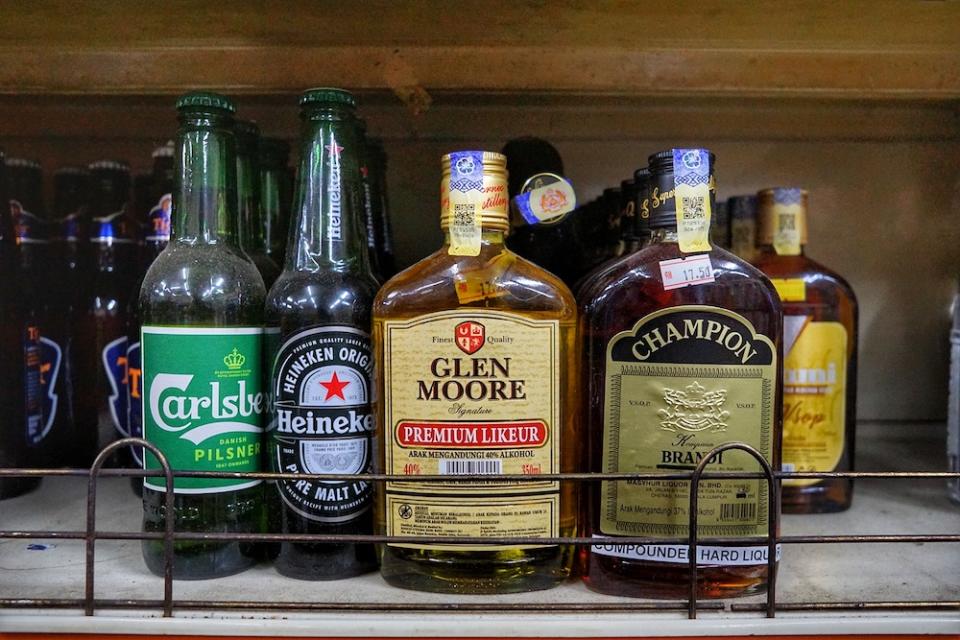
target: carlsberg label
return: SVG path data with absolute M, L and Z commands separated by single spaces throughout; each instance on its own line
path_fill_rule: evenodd
M 262 329 L 250 327 L 211 328 L 143 326 L 141 335 L 143 392 L 142 397 L 144 438 L 162 450 L 174 471 L 256 472 L 260 470 L 262 419 L 268 401 L 261 387 L 261 369 Z M 258 480 L 189 478 L 176 478 L 175 493 L 193 494 L 212 493 L 237 490 L 258 484 Z M 163 491 L 164 478 L 146 478 L 145 487 Z M 148 452 L 145 457 L 145 469 L 161 469 L 157 458 Z

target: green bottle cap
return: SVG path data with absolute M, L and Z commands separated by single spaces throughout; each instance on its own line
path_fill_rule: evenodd
M 356 100 L 352 93 L 342 89 L 334 88 L 315 88 L 305 91 L 302 95 L 299 102 L 300 106 L 329 104 L 332 105 L 344 105 L 350 107 L 356 107 Z
M 178 98 L 176 105 L 176 110 L 186 110 L 200 108 L 210 108 L 219 109 L 231 113 L 236 113 L 236 108 L 230 99 L 223 95 L 211 92 L 192 92 L 183 95 Z

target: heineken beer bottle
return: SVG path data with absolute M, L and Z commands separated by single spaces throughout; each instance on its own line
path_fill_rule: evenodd
M 360 147 L 353 95 L 338 89 L 307 90 L 300 100 L 303 131 L 293 211 L 296 215 L 287 248 L 284 270 L 267 297 L 266 316 L 268 342 L 275 345 L 270 390 L 273 402 L 267 440 L 272 469 L 282 472 L 352 474 L 370 471 L 374 420 L 371 409 L 373 363 L 370 344 L 371 308 L 378 285 L 371 271 L 365 238 L 360 163 Z M 344 534 L 372 533 L 372 484 L 362 481 L 325 482 L 288 480 L 275 482 L 276 491 L 271 492 L 271 532 Z M 283 543 L 275 565 L 280 574 L 303 579 L 337 579 L 376 569 L 374 548 L 369 544 Z
M 261 337 L 265 288 L 257 268 L 239 246 L 236 189 L 236 160 L 233 121 L 234 106 L 226 97 L 210 93 L 190 93 L 177 100 L 180 126 L 175 156 L 178 167 L 173 198 L 171 241 L 150 266 L 140 292 L 144 437 L 162 451 L 175 471 L 255 472 L 260 469 L 261 421 L 265 400 L 261 388 Z M 204 532 L 254 532 L 260 529 L 262 491 L 257 479 L 176 478 L 174 513 L 165 513 L 163 478 L 146 478 L 143 494 L 145 532 L 164 531 L 165 518 L 174 517 L 177 531 Z M 174 577 L 188 579 L 212 578 L 239 572 L 254 562 L 237 542 L 178 541 L 175 546 Z M 163 569 L 161 540 L 144 541 L 143 554 L 149 569 L 160 575 Z M 145 457 L 146 470 L 160 469 L 158 459 L 149 452 Z

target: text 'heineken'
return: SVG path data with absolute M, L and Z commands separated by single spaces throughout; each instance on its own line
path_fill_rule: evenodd
M 319 89 L 306 92 L 301 99 L 303 128 L 299 170 L 294 202 L 295 224 L 291 230 L 283 272 L 268 294 L 266 309 L 267 338 L 272 356 L 271 392 L 273 403 L 267 441 L 272 471 L 304 474 L 359 474 L 371 471 L 374 419 L 371 408 L 373 359 L 370 344 L 371 307 L 377 288 L 365 241 L 360 159 L 361 149 L 353 95 L 338 89 Z M 307 479 L 278 481 L 269 495 L 271 530 L 286 533 L 333 534 L 372 533 L 372 485 L 364 481 L 315 481 Z M 283 543 L 275 566 L 281 574 L 303 579 L 335 579 L 359 574 L 377 567 L 372 544 Z
M 175 471 L 255 472 L 260 470 L 262 415 L 267 405 L 262 383 L 262 315 L 265 290 L 259 271 L 239 245 L 236 188 L 236 159 L 232 103 L 222 95 L 194 92 L 178 99 L 180 128 L 176 146 L 177 171 L 173 200 L 171 241 L 148 269 L 140 292 L 143 426 L 144 437 L 162 451 Z M 176 478 L 174 522 L 178 531 L 258 532 L 261 527 L 262 488 L 258 479 Z M 174 576 L 178 578 L 211 578 L 238 572 L 254 563 L 249 549 L 237 542 L 178 541 L 175 547 Z M 144 531 L 164 531 L 164 479 L 147 477 L 144 486 Z M 162 542 L 150 540 L 143 542 L 144 557 L 151 571 L 162 574 Z M 160 469 L 155 455 L 145 455 L 145 469 Z

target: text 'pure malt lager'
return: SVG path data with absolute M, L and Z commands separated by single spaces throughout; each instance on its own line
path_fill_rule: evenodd
M 180 125 L 176 147 L 177 171 L 173 203 L 171 241 L 147 271 L 140 294 L 143 380 L 144 437 L 163 451 L 174 470 L 197 471 L 255 472 L 260 470 L 262 415 L 266 403 L 262 389 L 262 318 L 265 288 L 256 267 L 239 246 L 236 204 L 236 160 L 232 102 L 216 93 L 190 93 L 177 100 Z M 261 520 L 261 485 L 256 479 L 177 478 L 174 514 L 164 513 L 164 478 L 146 478 L 143 494 L 145 532 L 163 531 L 166 517 L 174 517 L 177 531 L 259 532 Z M 238 542 L 178 541 L 175 546 L 174 576 L 178 578 L 210 578 L 239 572 L 254 562 Z M 151 571 L 162 575 L 162 541 L 144 541 L 143 555 Z M 144 466 L 149 470 L 160 469 L 157 458 L 147 453 Z
M 649 158 L 650 244 L 618 261 L 584 291 L 580 317 L 586 390 L 589 470 L 611 473 L 690 472 L 717 446 L 739 441 L 754 447 L 776 469 L 779 463 L 781 415 L 782 309 L 775 289 L 763 274 L 732 254 L 711 244 L 709 230 L 715 205 L 714 156 L 705 149 L 671 149 Z M 618 544 L 618 537 L 686 538 L 689 534 L 689 481 L 636 480 L 595 482 L 586 492 L 583 516 L 584 533 L 600 544 L 584 548 L 584 578 L 589 588 L 608 594 L 680 599 L 688 594 L 690 576 L 687 544 Z M 713 537 L 763 537 L 778 514 L 769 508 L 770 493 L 765 480 L 704 481 L 699 485 L 698 534 Z M 698 546 L 698 592 L 701 597 L 730 597 L 763 591 L 767 583 L 767 544 Z M 729 450 L 708 461 L 707 471 L 758 471 L 758 463 L 746 452 Z
M 365 238 L 359 157 L 360 150 L 353 95 L 339 89 L 317 89 L 306 92 L 300 100 L 303 132 L 294 207 L 295 217 L 282 274 L 268 294 L 265 317 L 272 364 L 271 389 L 273 404 L 267 439 L 272 470 L 287 473 L 361 474 L 371 471 L 373 452 L 373 360 L 370 341 L 371 309 L 378 285 L 371 272 Z M 349 534 L 372 532 L 372 484 L 362 480 L 338 481 L 288 480 L 274 482 L 275 492 L 271 492 L 270 530 L 286 533 Z M 283 542 L 275 565 L 280 574 L 303 579 L 331 579 L 348 577 L 376 569 L 374 545 Z
M 443 157 L 441 226 L 447 237 L 441 249 L 387 282 L 374 303 L 374 345 L 377 361 L 378 462 L 383 472 L 408 476 L 443 475 L 452 482 L 390 482 L 377 496 L 377 528 L 388 535 L 423 538 L 423 542 L 386 544 L 381 547 L 382 576 L 392 585 L 421 590 L 462 593 L 505 593 L 549 588 L 562 582 L 570 573 L 572 550 L 568 545 L 511 545 L 496 538 L 547 538 L 572 535 L 576 528 L 576 492 L 573 484 L 550 481 L 456 482 L 457 476 L 480 474 L 530 476 L 576 470 L 580 451 L 575 416 L 577 404 L 575 337 L 576 306 L 572 294 L 559 279 L 506 249 L 503 238 L 509 229 L 506 158 L 497 152 L 463 151 Z M 435 538 L 490 537 L 489 543 L 469 546 L 436 542 Z
M 784 321 L 784 365 L 783 470 L 794 472 L 852 471 L 854 463 L 858 307 L 853 290 L 842 277 L 805 255 L 807 240 L 807 191 L 797 188 L 772 188 L 758 192 L 758 229 L 755 265 L 772 279 L 783 303 Z M 850 508 L 854 482 L 848 478 L 783 480 L 782 507 L 785 513 L 837 512 Z

